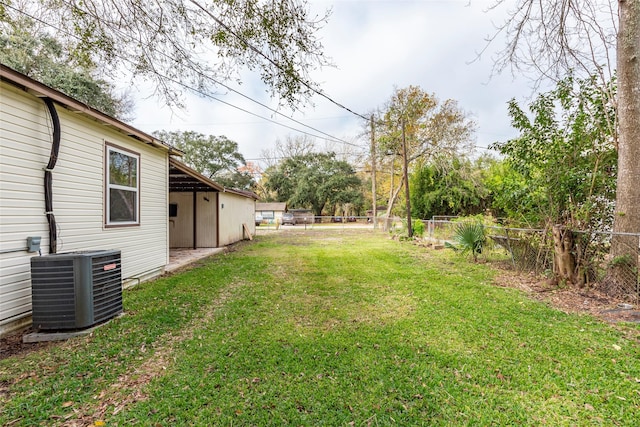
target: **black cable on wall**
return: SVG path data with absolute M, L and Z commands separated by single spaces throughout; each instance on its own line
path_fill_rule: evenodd
M 57 162 L 61 139 L 61 130 L 60 121 L 53 101 L 49 98 L 42 98 L 48 109 L 53 125 L 53 138 L 49 161 L 44 171 L 44 186 L 45 212 L 49 228 L 49 253 L 57 253 L 57 227 L 55 217 L 53 213 L 53 202 L 52 185 L 53 179 L 52 172 Z

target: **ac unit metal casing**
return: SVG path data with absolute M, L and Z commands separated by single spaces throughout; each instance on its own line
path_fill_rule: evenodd
M 32 306 L 33 327 L 37 329 L 57 330 L 80 329 L 89 327 L 114 317 L 123 311 L 122 299 L 121 255 L 119 250 L 96 250 L 54 254 L 31 258 Z

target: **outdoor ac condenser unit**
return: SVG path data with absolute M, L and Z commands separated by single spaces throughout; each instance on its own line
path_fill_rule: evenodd
M 33 327 L 37 329 L 58 330 L 79 329 L 86 328 L 109 319 L 122 312 L 122 294 L 121 255 L 119 250 L 98 250 L 90 251 L 53 254 L 31 258 L 32 304 Z

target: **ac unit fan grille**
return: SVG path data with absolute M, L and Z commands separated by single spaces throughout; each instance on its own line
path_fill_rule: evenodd
M 75 302 L 75 288 L 73 260 L 60 260 L 48 259 L 38 263 L 36 267 L 32 266 L 31 272 L 32 278 L 32 316 L 34 325 L 54 323 L 58 328 L 75 328 L 76 321 Z
M 41 329 L 81 329 L 107 320 L 122 312 L 122 288 L 120 251 L 102 251 L 75 252 L 62 254 L 53 254 L 31 258 L 32 300 L 32 314 L 34 327 Z
M 92 262 L 93 284 L 93 298 L 94 318 L 95 322 L 101 322 L 110 318 L 116 315 L 122 311 L 122 297 L 121 266 L 120 259 L 114 260 L 114 257 L 95 257 Z

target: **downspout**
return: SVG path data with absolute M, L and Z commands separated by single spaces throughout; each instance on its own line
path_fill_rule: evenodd
M 60 121 L 53 101 L 49 98 L 42 98 L 48 109 L 53 125 L 53 138 L 49 161 L 44 171 L 44 186 L 45 212 L 49 228 L 49 253 L 53 254 L 57 253 L 57 227 L 55 217 L 53 213 L 53 204 L 52 183 L 53 179 L 52 172 L 57 162 L 61 139 L 61 130 Z

